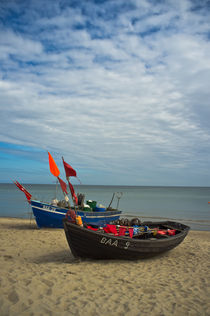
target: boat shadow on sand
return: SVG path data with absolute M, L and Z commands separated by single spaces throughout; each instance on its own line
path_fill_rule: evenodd
M 78 263 L 80 260 L 74 257 L 71 253 L 69 255 L 69 250 L 67 249 L 65 250 L 55 252 L 47 253 L 49 254 L 38 256 L 33 258 L 32 257 L 30 261 L 37 264 L 41 264 L 54 263 L 58 264 L 69 263 Z
M 70 255 L 68 250 L 69 249 L 57 252 L 52 252 L 32 259 L 31 262 L 38 264 L 56 263 L 57 264 L 76 264 L 86 262 L 89 264 L 94 264 L 96 263 L 103 266 L 104 265 L 108 263 L 115 263 L 119 264 L 126 263 L 135 262 L 137 263 L 141 261 L 142 262 L 147 261 L 145 262 L 154 261 L 152 262 L 157 261 L 161 259 L 162 258 L 168 258 L 169 254 L 170 253 L 163 253 L 150 258 L 145 258 L 133 260 L 125 259 L 100 259 L 80 258 L 75 258 L 71 252 Z
M 21 223 L 15 223 L 11 221 L 12 222 L 4 223 L 1 225 L 3 228 L 9 229 L 22 230 L 38 230 L 38 228 L 35 222 L 30 222 L 32 223 L 27 222 L 25 223 L 19 222 Z

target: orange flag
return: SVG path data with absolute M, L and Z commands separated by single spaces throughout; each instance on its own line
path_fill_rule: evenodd
M 49 160 L 50 172 L 56 177 L 58 177 L 60 173 L 60 172 L 54 160 L 49 152 L 48 151 Z

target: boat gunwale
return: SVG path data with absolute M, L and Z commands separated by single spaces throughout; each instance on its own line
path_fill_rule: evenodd
M 50 204 L 51 203 L 46 202 L 42 202 L 38 200 L 34 200 L 34 199 L 30 201 L 33 202 L 48 206 L 52 208 L 53 209 L 45 209 L 31 203 L 31 207 L 34 208 L 47 212 L 55 212 L 59 213 L 60 210 L 60 214 L 64 214 L 65 215 L 69 209 L 67 208 L 62 207 Z M 91 211 L 77 210 L 77 211 L 80 216 L 80 213 L 84 214 L 84 217 L 95 217 L 97 214 L 97 218 L 102 217 L 104 217 L 104 215 L 109 216 L 115 216 L 122 213 L 123 212 L 119 210 L 109 211 L 99 212 L 95 211 Z
M 122 240 L 129 241 L 133 243 L 159 243 L 165 243 L 170 241 L 171 240 L 175 241 L 175 240 L 180 238 L 181 237 L 186 236 L 190 229 L 190 227 L 183 224 L 181 225 L 187 226 L 182 231 L 175 235 L 169 236 L 171 235 L 167 235 L 167 238 L 156 238 L 152 237 L 152 239 L 144 239 L 132 238 L 128 236 L 119 236 L 112 234 L 106 233 L 102 231 L 94 231 L 84 227 L 76 225 L 77 224 L 72 223 L 66 219 L 63 219 L 63 222 L 65 222 L 65 224 L 69 225 L 75 228 L 78 232 L 81 231 L 82 231 L 93 236 L 94 235 L 102 236 L 108 238 L 113 238 L 116 240 Z M 168 222 L 166 221 L 162 222 L 157 222 L 157 224 L 161 224 L 166 223 Z M 173 222 L 176 223 L 178 222 Z M 65 230 L 65 225 L 64 228 Z

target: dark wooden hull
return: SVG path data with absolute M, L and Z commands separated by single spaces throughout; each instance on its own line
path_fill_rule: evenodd
M 97 232 L 84 228 L 72 223 L 65 219 L 64 218 L 63 223 L 67 240 L 72 253 L 76 257 L 98 259 L 125 259 L 125 260 L 146 258 L 151 257 L 172 249 L 180 244 L 186 236 L 190 228 L 188 226 L 175 222 L 161 222 L 150 224 L 150 226 L 161 224 L 168 225 L 171 229 L 175 229 L 179 231 L 176 235 L 164 237 L 161 239 L 152 238 L 144 240 L 140 239 L 110 235 L 105 233 Z

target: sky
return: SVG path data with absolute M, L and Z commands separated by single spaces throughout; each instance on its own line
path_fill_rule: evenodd
M 59 168 L 64 179 L 62 156 L 77 172 L 79 178 L 83 184 L 103 185 L 188 186 L 210 186 L 210 1 L 204 0 L 129 0 L 55 0 L 0 0 L 0 183 L 9 183 L 16 179 L 22 183 L 54 183 L 55 179 L 49 170 L 47 151 L 51 153 Z M 77 184 L 77 178 L 72 181 Z

